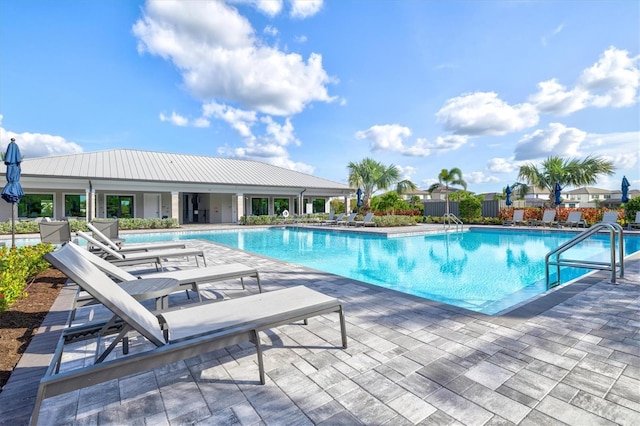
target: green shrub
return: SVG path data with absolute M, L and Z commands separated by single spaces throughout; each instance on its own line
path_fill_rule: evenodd
M 480 218 L 482 215 L 482 201 L 479 200 L 478 197 L 472 196 L 467 196 L 462 199 L 459 203 L 459 208 L 461 219 L 466 222 L 467 222 L 473 219 Z
M 24 289 L 28 280 L 50 267 L 49 263 L 42 257 L 47 253 L 53 250 L 52 244 L 38 244 L 33 246 L 27 246 L 11 249 L 4 247 L 0 247 L 0 312 L 2 312 L 12 305 L 21 297 L 26 296 Z
M 640 197 L 635 197 L 628 202 L 624 204 L 625 214 L 625 218 L 628 224 L 635 221 L 636 214 L 640 209 Z
M 373 220 L 378 227 L 388 227 L 407 226 L 411 226 L 416 225 L 416 221 L 413 216 L 395 215 L 385 215 L 383 216 L 374 216 Z

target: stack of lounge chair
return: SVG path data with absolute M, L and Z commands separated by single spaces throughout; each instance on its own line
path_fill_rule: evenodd
M 339 313 L 342 347 L 347 348 L 347 338 L 342 304 L 339 300 L 302 286 L 252 295 L 211 304 L 195 304 L 176 310 L 153 313 L 148 310 L 113 281 L 72 244 L 68 244 L 44 256 L 48 261 L 114 314 L 112 320 L 71 326 L 64 330 L 50 366 L 40 383 L 31 422 L 37 424 L 41 404 L 44 399 L 108 381 L 150 370 L 154 368 L 248 341 L 255 345 L 259 374 L 259 383 L 265 384 L 265 374 L 259 332 L 294 322 L 329 313 Z M 64 362 L 64 353 L 67 343 L 79 340 L 108 335 L 116 335 L 112 343 L 105 350 L 101 345 L 97 345 L 96 361 L 92 364 L 77 363 L 60 368 Z M 124 343 L 129 332 L 136 332 L 153 346 L 143 345 L 131 354 L 126 349 Z M 123 351 L 115 357 L 106 356 L 120 347 Z

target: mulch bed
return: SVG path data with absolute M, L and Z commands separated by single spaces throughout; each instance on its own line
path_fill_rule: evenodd
M 0 313 L 0 391 L 8 380 L 15 366 L 28 346 L 33 336 L 48 313 L 53 303 L 58 296 L 67 278 L 59 271 L 55 269 L 50 269 L 38 275 L 25 289 L 29 296 L 19 300 L 5 312 Z

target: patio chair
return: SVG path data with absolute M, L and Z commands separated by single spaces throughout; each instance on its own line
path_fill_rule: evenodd
M 119 233 L 119 223 L 117 219 L 99 219 L 97 218 L 92 221 L 92 226 L 99 230 L 102 234 L 106 235 L 109 239 L 119 245 L 125 244 L 125 239 L 120 238 Z
M 553 209 L 548 209 L 544 211 L 543 216 L 541 220 L 531 220 L 529 223 L 530 225 L 535 226 L 542 225 L 543 227 L 549 225 L 550 227 L 557 223 L 555 220 L 556 211 Z
M 578 226 L 586 227 L 586 220 L 582 219 L 582 212 L 576 211 L 572 212 L 569 212 L 568 216 L 566 221 L 562 222 L 559 222 L 559 225 L 565 227 L 563 226 L 574 227 L 580 227 Z
M 154 368 L 245 342 L 252 342 L 256 349 L 260 383 L 265 384 L 265 374 L 259 332 L 296 321 L 304 320 L 306 325 L 308 318 L 329 313 L 339 313 L 342 347 L 347 348 L 347 339 L 343 307 L 339 300 L 302 286 L 295 287 L 233 299 L 212 304 L 208 303 L 188 306 L 181 309 L 153 314 L 112 281 L 93 264 L 75 252 L 68 245 L 45 255 L 46 259 L 110 310 L 118 320 L 105 323 L 89 323 L 64 330 L 48 370 L 40 381 L 31 423 L 37 424 L 41 404 L 44 399 L 108 381 L 150 370 Z M 77 368 L 70 368 L 60 372 L 66 342 L 89 337 L 90 333 L 97 335 L 101 333 L 116 334 L 114 340 L 101 354 L 97 354 L 94 364 Z M 135 353 L 106 360 L 106 356 L 115 349 L 130 331 L 135 331 L 156 347 L 146 350 L 142 347 Z
M 370 226 L 377 226 L 377 224 L 373 221 L 374 213 L 370 212 L 368 213 L 367 213 L 362 221 L 354 221 L 356 227 L 359 226 L 365 226 L 363 227 Z
M 164 270 L 162 259 L 171 258 L 177 258 L 194 256 L 197 266 L 199 266 L 198 257 L 201 257 L 206 267 L 206 259 L 202 250 L 192 249 L 156 250 L 142 252 L 122 253 L 114 250 L 82 231 L 77 231 L 76 235 L 86 240 L 88 244 L 99 248 L 104 258 L 111 263 L 122 265 L 134 265 L 148 263 L 152 263 L 156 265 L 156 269 Z
M 186 248 L 186 244 L 182 242 L 164 242 L 140 244 L 124 245 L 124 243 L 119 244 L 111 239 L 100 231 L 96 226 L 90 223 L 86 223 L 87 227 L 91 230 L 94 238 L 99 241 L 110 247 L 117 252 L 125 253 L 142 252 L 153 250 L 161 250 L 181 248 Z M 99 247 L 88 245 L 89 250 L 93 251 L 95 250 L 100 251 Z
M 352 225 L 355 219 L 356 215 L 356 213 L 352 213 L 347 217 L 342 220 L 343 221 L 338 222 L 338 224 L 346 226 Z
M 607 223 L 617 223 L 618 217 L 618 211 L 605 211 L 603 215 L 602 222 Z
M 640 228 L 640 212 L 639 210 L 636 214 L 634 222 L 630 222 L 628 225 L 628 229 L 630 230 L 633 228 Z
M 242 290 L 246 290 L 244 279 L 248 277 L 256 279 L 259 292 L 261 293 L 262 289 L 258 270 L 239 263 L 231 263 L 201 268 L 187 269 L 172 271 L 151 273 L 147 273 L 140 276 L 136 276 L 114 264 L 82 248 L 76 244 L 71 243 L 71 249 L 88 260 L 113 279 L 118 282 L 131 281 L 140 278 L 156 278 L 156 277 L 177 279 L 180 286 L 184 287 L 188 287 L 197 294 L 199 301 L 202 301 L 198 285 L 200 284 L 224 281 L 234 279 L 241 279 Z
M 40 234 L 41 242 L 55 244 L 63 244 L 71 241 L 71 234 L 69 222 L 65 221 L 43 221 L 38 224 Z
M 345 213 L 341 213 L 336 216 L 334 214 L 333 218 L 330 214 L 329 219 L 323 221 L 323 225 L 336 225 L 344 219 Z
M 514 210 L 513 215 L 511 220 L 505 220 L 502 225 L 509 226 L 513 226 L 517 224 L 523 224 L 525 223 L 524 218 L 524 210 L 519 209 L 521 210 Z

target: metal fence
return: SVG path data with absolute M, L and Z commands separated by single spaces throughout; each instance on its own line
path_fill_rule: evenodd
M 525 200 L 515 200 L 511 206 L 507 206 L 504 200 L 489 200 L 482 203 L 482 217 L 498 217 L 498 214 L 501 209 L 509 207 L 516 208 L 525 208 Z M 424 216 L 434 216 L 439 217 L 444 216 L 446 209 L 446 201 L 427 201 L 423 203 L 424 205 Z M 455 202 L 449 201 L 449 212 L 460 218 L 459 209 L 459 202 Z

